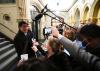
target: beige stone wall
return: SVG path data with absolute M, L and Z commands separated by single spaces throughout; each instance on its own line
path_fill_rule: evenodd
M 16 5 L 14 4 L 0 4 L 0 23 L 4 25 L 3 27 L 1 24 L 0 27 L 0 32 L 4 33 L 5 35 L 12 39 L 14 38 L 16 32 L 17 32 L 18 31 L 17 22 L 17 12 Z M 10 20 L 8 21 L 4 19 L 4 15 L 7 14 L 10 18 Z M 8 28 L 11 30 L 14 31 L 12 32 L 10 31 L 7 29 Z M 4 27 L 5 25 L 7 28 Z M 13 32 L 14 32 L 15 32 L 14 34 Z
M 67 22 L 69 23 L 69 25 L 75 25 L 78 20 L 80 23 L 96 22 L 98 25 L 100 25 L 100 0 L 91 0 L 91 1 L 90 0 L 84 0 L 83 2 L 82 0 L 78 0 L 72 7 L 69 11 L 68 13 L 69 13 L 68 19 L 67 19 Z M 77 12 L 78 12 L 79 14 L 77 15 Z M 80 17 L 77 19 L 77 17 Z M 77 11 L 77 10 L 79 10 Z M 95 14 L 97 14 L 95 15 Z M 78 11 L 79 11 L 79 12 Z M 90 21 L 91 20 L 91 21 Z
M 18 22 L 23 19 L 24 20 L 31 24 L 32 20 L 31 19 L 30 11 L 31 7 L 30 9 L 31 5 L 31 4 L 36 6 L 40 11 L 43 7 L 39 2 L 38 0 L 16 0 L 16 3 L 14 4 L 0 4 L 0 23 L 4 25 L 5 26 L 1 26 L 3 25 L 0 25 L 0 32 L 1 32 L 10 38 L 13 39 L 15 35 L 16 32 L 17 34 L 18 28 Z M 39 36 L 40 40 L 42 37 L 43 39 L 42 32 L 41 30 L 42 30 L 44 26 L 43 25 L 45 21 L 44 20 L 46 19 L 42 19 L 41 21 L 41 25 L 39 26 L 43 26 L 39 28 L 40 32 L 39 30 L 39 35 L 40 37 Z M 10 18 L 10 21 L 6 21 L 3 17 L 6 13 Z M 14 33 L 13 33 L 10 31 L 9 31 L 9 29 L 12 30 Z M 7 27 L 6 29 L 5 27 L 3 27 L 6 26 Z M 41 33 L 41 37 L 40 35 Z M 7 28 L 10 28 L 8 29 Z

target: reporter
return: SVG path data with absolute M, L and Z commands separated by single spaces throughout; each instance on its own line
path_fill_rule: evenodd
M 90 67 L 90 70 L 96 71 L 100 71 L 100 58 L 90 53 L 85 51 L 86 50 L 81 49 L 70 40 L 59 34 L 59 31 L 54 27 L 52 27 L 52 35 L 57 38 L 58 38 L 61 44 L 63 44 L 64 47 L 68 50 L 71 55 L 72 56 L 78 60 L 76 61 L 81 61 L 82 63 L 83 64 L 87 64 L 85 65 Z

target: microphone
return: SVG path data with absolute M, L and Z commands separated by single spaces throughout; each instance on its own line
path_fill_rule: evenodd
M 42 14 L 46 8 L 47 10 L 47 3 L 45 6 L 41 11 Z
M 41 10 L 40 14 L 38 14 L 35 18 L 35 20 L 40 20 L 38 19 L 42 18 L 42 16 L 43 16 L 45 12 L 44 11 L 47 7 L 47 5 L 45 5 L 45 7 Z
M 38 20 L 45 14 L 41 13 L 39 14 L 35 17 L 35 20 Z

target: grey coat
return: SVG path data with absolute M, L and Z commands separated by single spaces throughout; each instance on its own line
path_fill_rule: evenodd
M 92 68 L 93 71 L 100 71 L 100 58 L 90 53 L 85 51 L 86 50 L 81 49 L 70 40 L 64 37 L 63 37 L 60 39 L 59 40 L 61 43 L 61 45 L 62 43 L 66 50 L 67 49 L 71 55 L 72 56 L 78 60 L 79 61 L 81 61 L 81 63 L 86 65 Z

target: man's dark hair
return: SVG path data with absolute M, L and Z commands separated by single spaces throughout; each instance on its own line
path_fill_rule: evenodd
M 84 26 L 80 29 L 79 33 L 84 36 L 87 37 L 98 38 L 99 37 L 100 39 L 100 26 L 98 26 L 95 24 L 89 24 Z
M 23 62 L 23 64 L 22 64 L 15 69 L 15 71 L 61 71 L 57 68 L 59 67 L 57 67 L 53 64 L 48 61 L 44 61 L 39 59 L 30 59 L 27 61 Z
M 18 27 L 20 27 L 24 24 L 28 24 L 27 25 L 29 24 L 24 21 L 21 21 L 18 23 Z

